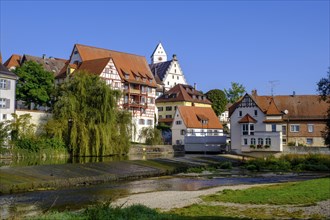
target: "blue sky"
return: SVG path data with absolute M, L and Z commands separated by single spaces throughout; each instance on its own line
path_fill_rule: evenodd
M 316 94 L 316 83 L 325 76 L 330 65 L 329 48 L 329 1 L 140 1 L 1 1 L 0 22 L 1 26 L 0 49 L 4 61 L 12 54 L 28 54 L 38 56 L 46 55 L 68 59 L 75 42 L 88 45 L 142 55 L 150 62 L 150 56 L 158 42 L 162 42 L 169 58 L 176 54 L 189 84 L 197 83 L 197 87 L 205 92 L 215 88 L 222 89 L 229 88 L 232 81 L 243 84 L 248 92 L 256 88 L 259 95 L 271 95 L 271 81 L 275 81 L 273 89 L 275 95 L 299 94 Z

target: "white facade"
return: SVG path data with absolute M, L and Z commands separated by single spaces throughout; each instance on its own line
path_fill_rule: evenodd
M 173 59 L 164 77 L 163 81 L 165 88 L 166 92 L 167 91 L 173 87 L 178 84 L 187 84 L 187 83 L 182 70 L 175 56 Z
M 12 118 L 11 114 L 15 112 L 15 103 L 16 81 L 16 77 L 0 73 L 0 121 L 2 121 L 11 120 Z
M 172 131 L 172 144 L 175 145 L 183 145 L 185 144 L 184 139 L 185 136 L 194 136 L 198 137 L 215 136 L 223 136 L 223 129 L 207 129 L 202 127 L 200 128 L 190 128 L 186 126 L 182 117 L 178 109 L 177 108 L 174 118 L 171 129 Z
M 159 43 L 151 56 L 151 63 L 153 64 L 161 62 L 163 62 L 167 61 L 167 55 L 161 43 Z
M 264 123 L 265 120 L 274 120 L 279 119 L 280 116 L 275 116 L 267 117 L 254 102 L 248 95 L 246 95 L 240 105 L 239 104 L 230 117 L 231 141 L 231 149 L 237 153 L 251 152 L 260 151 L 265 151 L 280 152 L 283 150 L 282 143 L 282 124 L 278 124 Z M 255 122 L 240 122 L 241 119 L 247 115 L 247 114 L 257 121 Z M 255 148 L 249 146 L 254 144 Z M 245 104 L 244 100 L 248 100 Z M 268 145 L 269 148 L 264 146 Z

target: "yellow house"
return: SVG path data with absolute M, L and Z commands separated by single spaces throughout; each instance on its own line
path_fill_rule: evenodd
M 198 91 L 193 87 L 189 85 L 178 84 L 155 100 L 158 111 L 158 123 L 164 123 L 171 126 L 175 113 L 178 106 L 186 106 L 207 107 L 211 107 L 212 103 L 206 98 L 206 96 Z

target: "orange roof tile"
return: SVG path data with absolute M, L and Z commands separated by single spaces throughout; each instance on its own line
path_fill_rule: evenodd
M 257 120 L 253 118 L 253 117 L 248 114 L 246 114 L 242 119 L 237 122 L 240 123 L 256 123 L 257 121 Z
M 21 56 L 16 54 L 13 54 L 4 64 L 9 70 L 12 67 L 19 67 L 20 65 Z
M 325 119 L 326 115 L 327 115 L 327 111 L 329 104 L 324 101 L 320 100 L 320 96 L 316 95 L 289 95 L 283 96 L 285 95 L 273 96 L 257 96 L 259 95 L 250 96 L 249 94 L 245 94 L 254 100 L 257 105 L 260 109 L 262 111 L 267 115 L 278 115 L 283 114 L 283 117 L 285 119 L 289 118 L 290 120 L 297 119 Z M 243 96 L 240 100 L 233 104 L 230 108 L 230 116 L 239 105 L 243 98 Z M 289 111 L 288 112 L 287 116 L 282 113 L 285 110 Z
M 185 101 L 190 102 L 198 103 L 202 103 L 211 105 L 212 103 L 207 99 L 205 95 L 201 93 L 189 85 L 178 84 L 172 88 L 157 99 L 156 98 L 156 103 L 169 102 Z
M 98 60 L 108 58 L 112 58 L 120 76 L 122 80 L 129 82 L 140 84 L 145 84 L 156 88 L 157 86 L 156 82 L 153 75 L 150 70 L 147 62 L 145 57 L 137 55 L 126 53 L 110 50 L 99 48 L 78 44 L 75 45 L 79 53 L 83 62 L 89 61 L 92 62 L 92 60 Z M 138 80 L 136 79 L 133 73 L 138 74 L 142 76 L 146 79 L 144 83 L 141 78 Z M 125 76 L 128 75 L 128 78 Z
M 278 109 L 273 98 L 272 98 L 266 113 L 268 115 L 282 115 L 282 114 Z
M 185 106 L 178 106 L 178 111 L 179 111 L 184 123 L 185 124 L 187 128 L 196 128 L 215 129 L 223 129 L 223 127 L 219 121 L 219 120 L 211 107 L 205 107 Z M 207 124 L 202 124 L 201 120 L 206 120 L 207 118 Z

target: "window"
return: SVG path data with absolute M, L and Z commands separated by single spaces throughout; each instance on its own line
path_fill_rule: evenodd
M 243 124 L 242 127 L 242 134 L 244 135 L 248 135 L 248 124 Z
M 3 115 L 2 119 L 5 120 L 7 119 L 7 114 L 3 114 L 2 117 Z
M 139 123 L 140 125 L 144 125 L 145 124 L 145 120 L 143 119 L 139 119 Z
M 256 143 L 256 139 L 255 138 L 251 138 L 250 143 L 251 145 L 255 145 Z
M 242 111 L 239 111 L 239 117 L 242 117 Z
M 285 135 L 287 134 L 287 127 L 284 125 L 282 125 L 282 134 Z
M 151 119 L 150 119 L 147 120 L 147 125 L 151 125 L 152 127 L 153 123 Z
M 314 132 L 314 125 L 312 124 L 308 124 L 308 132 L 310 133 Z
M 145 104 L 145 97 L 141 97 L 141 104 Z
M 172 111 L 172 106 L 166 106 L 166 111 Z
M 175 74 L 177 72 L 175 68 L 174 72 L 175 70 Z
M 265 139 L 266 145 L 269 145 L 270 147 L 271 143 L 271 138 L 267 138 Z
M 219 134 L 218 130 L 214 130 L 214 136 L 218 136 Z
M 9 108 L 9 99 L 1 98 L 0 99 L 0 108 Z
M 250 131 L 249 135 L 254 135 L 254 124 L 250 124 L 250 130 L 249 133 Z
M 154 103 L 154 99 L 153 98 L 149 98 L 147 99 L 149 104 L 153 104 Z
M 299 132 L 300 128 L 300 125 L 290 125 L 290 131 L 293 132 Z
M 128 79 L 129 79 L 129 74 L 125 74 L 125 78 Z
M 10 81 L 4 79 L 0 79 L 0 89 L 10 89 Z
M 245 137 L 244 139 L 244 145 L 247 145 L 248 143 L 248 141 Z
M 159 119 L 162 119 L 163 118 L 162 115 L 159 115 Z
M 307 145 L 312 145 L 313 143 L 313 138 L 307 138 L 306 141 Z
M 167 85 L 169 85 L 169 81 L 168 80 Z
M 163 111 L 163 107 L 158 107 L 158 111 Z
M 174 75 L 172 75 L 172 79 L 174 79 Z
M 178 125 L 181 125 L 183 123 L 181 122 L 183 121 L 180 120 L 176 121 L 177 126 Z
M 186 133 L 186 132 L 183 128 L 180 133 L 182 134 L 180 135 L 185 135 Z
M 172 115 L 166 115 L 166 118 L 172 118 Z
M 109 73 L 109 68 L 105 68 L 104 71 L 106 74 Z
M 203 124 L 207 124 L 209 122 L 206 120 L 201 120 L 202 125 Z
M 263 145 L 263 139 L 262 138 L 258 138 L 258 145 Z
M 271 126 L 272 132 L 276 132 L 276 124 L 272 124 Z
M 287 144 L 287 139 L 285 138 L 282 139 L 282 144 L 285 145 Z
M 258 115 L 258 111 L 256 110 L 254 110 L 254 116 L 257 116 Z
M 177 76 L 177 80 L 179 80 L 179 76 Z

